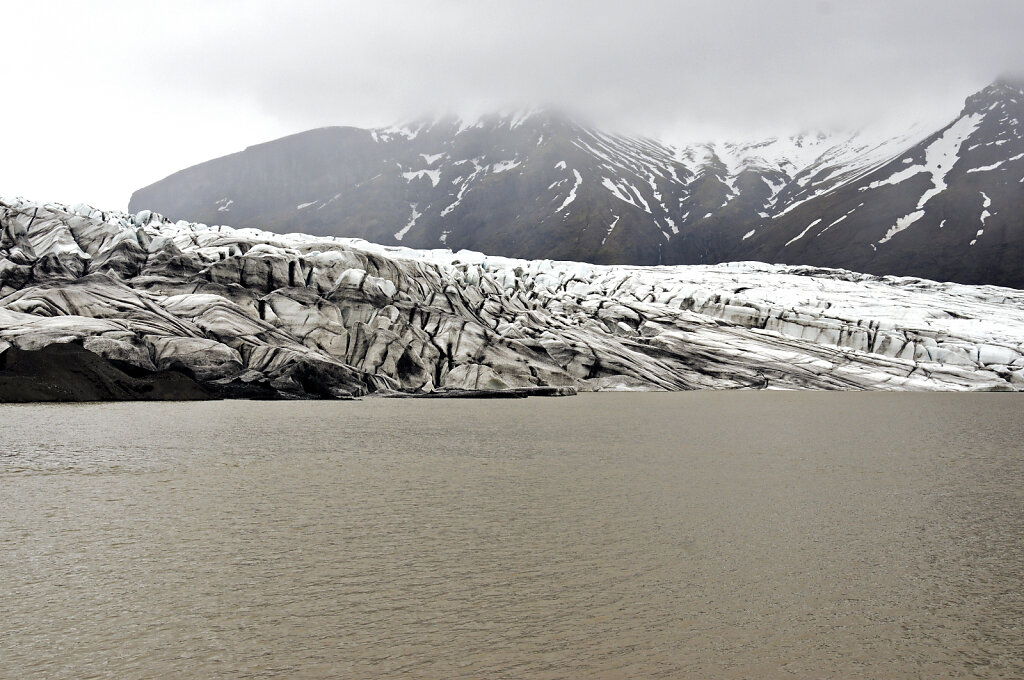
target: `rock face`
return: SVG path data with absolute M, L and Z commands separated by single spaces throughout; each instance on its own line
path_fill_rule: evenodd
M 128 372 L 178 371 L 222 396 L 339 398 L 370 393 L 566 387 L 582 390 L 740 388 L 891 389 L 1020 389 L 1024 384 L 1024 291 L 855 274 L 847 271 L 748 263 L 707 266 L 638 267 L 505 259 L 467 251 L 419 251 L 358 241 L 171 222 L 150 211 L 132 215 L 17 200 L 0 202 L 0 349 L 34 350 L 74 342 Z
M 750 260 L 843 268 L 870 273 L 908 275 L 965 283 L 1024 287 L 1024 85 L 1003 79 L 968 98 L 961 114 L 945 125 L 916 127 L 897 137 L 850 134 L 801 135 L 742 143 L 714 143 L 673 146 L 650 139 L 608 134 L 549 112 L 486 117 L 471 125 L 450 118 L 385 129 L 323 128 L 273 141 L 181 171 L 133 194 L 130 210 L 151 209 L 176 219 L 367 239 L 373 242 L 414 247 L 465 249 L 528 259 L 548 258 L 610 264 L 696 264 Z
M 174 371 L 153 371 L 129 364 L 120 364 L 126 370 L 121 370 L 116 359 L 108 360 L 74 342 L 52 344 L 37 350 L 22 350 L 12 346 L 0 354 L 0 402 L 38 402 L 42 401 L 79 402 L 87 401 L 184 400 L 203 400 L 213 398 L 213 394 L 187 375 Z

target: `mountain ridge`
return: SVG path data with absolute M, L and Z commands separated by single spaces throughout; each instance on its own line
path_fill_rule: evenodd
M 291 232 L 358 237 L 380 243 L 425 248 L 452 247 L 530 259 L 580 260 L 603 264 L 697 264 L 751 260 L 843 268 L 873 273 L 1024 287 L 1024 184 L 1024 140 L 1019 123 L 1024 116 L 1024 88 L 1001 79 L 967 98 L 960 115 L 938 130 L 916 129 L 883 140 L 862 133 L 821 133 L 755 141 L 671 145 L 646 137 L 609 134 L 551 111 L 485 116 L 472 123 L 448 116 L 385 128 L 326 127 L 295 134 L 185 169 L 132 194 L 130 210 L 153 209 L 172 218 Z

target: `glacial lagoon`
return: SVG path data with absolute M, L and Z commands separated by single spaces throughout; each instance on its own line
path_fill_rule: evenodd
M 688 393 L 586 394 L 571 398 L 481 401 L 364 399 L 352 402 L 233 402 L 0 406 L 0 490 L 0 678 L 869 678 L 1024 677 L 1024 397 L 1012 394 L 934 394 L 763 392 Z

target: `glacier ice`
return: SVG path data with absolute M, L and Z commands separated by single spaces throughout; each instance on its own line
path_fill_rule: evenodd
M 185 368 L 204 384 L 261 384 L 285 396 L 341 396 L 371 393 L 564 387 L 580 390 L 667 390 L 744 388 L 934 390 L 1024 390 L 1024 291 L 866 275 L 840 270 L 746 262 L 704 266 L 638 267 L 493 257 L 471 251 L 416 250 L 347 239 L 173 222 L 146 210 L 135 215 L 19 200 L 0 200 L 0 348 L 32 349 L 73 341 L 106 358 L 146 369 Z

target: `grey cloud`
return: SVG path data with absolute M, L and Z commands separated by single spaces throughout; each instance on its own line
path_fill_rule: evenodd
M 679 140 L 745 136 L 819 128 L 860 126 L 877 119 L 938 121 L 956 114 L 963 98 L 1005 71 L 1024 73 L 1024 3 L 1019 0 L 732 0 L 611 2 L 607 0 L 292 0 L 180 0 L 165 2 L 52 0 L 44 3 L 15 2 L 5 10 L 5 41 L 0 76 L 17 98 L 3 112 L 9 154 L 20 162 L 0 167 L 0 191 L 57 200 L 89 200 L 108 207 L 124 206 L 131 191 L 188 165 L 284 134 L 323 125 L 382 125 L 445 110 L 470 116 L 501 108 L 549 104 L 607 128 Z
M 199 95 L 246 99 L 296 129 L 324 124 L 381 124 L 438 109 L 470 114 L 494 108 L 544 103 L 583 113 L 599 124 L 649 132 L 685 128 L 731 131 L 862 124 L 889 115 L 911 117 L 956 110 L 963 97 L 1004 71 L 1024 68 L 1024 3 L 1014 1 L 938 2 L 934 0 L 831 2 L 820 0 L 780 2 L 538 2 L 446 1 L 427 3 L 263 3 L 229 25 L 200 24 L 181 44 L 150 62 L 154 75 Z

